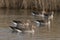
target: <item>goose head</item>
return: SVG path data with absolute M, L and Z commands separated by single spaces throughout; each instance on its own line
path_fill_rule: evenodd
M 43 10 L 41 13 L 43 14 L 39 15 L 44 18 L 44 14 L 47 12 Z
M 33 11 L 32 14 L 34 16 L 39 15 L 39 13 L 35 11 Z
M 44 24 L 45 23 L 44 20 L 36 20 L 35 23 L 36 23 L 38 27 Z
M 33 17 L 35 14 L 33 11 L 32 13 Z
M 50 14 L 49 18 L 47 19 L 51 19 L 52 21 L 54 13 L 53 10 Z
M 46 21 L 42 20 L 38 20 L 35 22 L 39 25 L 50 25 L 50 20 Z

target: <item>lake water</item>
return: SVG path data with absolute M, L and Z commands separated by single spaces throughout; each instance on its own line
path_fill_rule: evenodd
M 7 10 L 9 9 L 6 10 L 0 9 L 0 40 L 60 40 L 60 12 L 55 12 L 54 15 L 53 21 L 51 21 L 51 26 L 49 28 L 48 26 L 40 27 L 35 28 L 35 30 L 34 34 L 30 33 L 12 33 L 10 28 L 9 27 L 10 24 L 12 20 L 19 20 L 23 22 L 26 22 L 26 20 L 30 20 L 33 21 L 37 19 L 41 19 L 37 17 L 35 18 L 33 18 L 32 14 L 31 16 L 31 11 L 29 10 L 21 10 L 23 9 L 19 10 Z M 32 22 L 31 24 L 33 24 Z

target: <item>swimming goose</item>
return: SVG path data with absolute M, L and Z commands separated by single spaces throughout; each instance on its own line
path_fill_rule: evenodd
M 34 21 L 37 25 L 38 26 L 46 25 L 50 25 L 50 20 L 46 22 L 43 20 L 37 20 L 35 21 Z
M 33 11 L 32 14 L 34 16 L 39 16 L 43 18 L 44 19 L 51 19 L 49 20 L 53 19 L 53 16 L 54 12 L 53 11 L 51 12 L 47 12 L 43 11 L 39 13 L 40 12 Z
M 53 18 L 53 16 L 54 12 L 49 12 L 45 14 L 44 13 L 44 18 L 49 19 L 47 20 L 52 20 Z
M 48 19 L 53 19 L 54 12 L 52 11 L 50 14 Z
M 25 29 L 20 27 L 19 29 L 19 23 L 20 24 L 22 24 L 22 22 L 20 21 L 13 20 L 11 25 L 9 27 L 14 31 L 19 31 L 20 30 L 21 33 L 24 29 L 25 31 Z
M 18 27 L 18 26 L 15 26 L 17 24 L 18 21 L 13 21 L 14 23 L 13 23 L 15 25 L 9 26 L 14 32 L 28 32 L 28 33 L 34 33 L 34 30 L 32 29 L 32 30 L 27 30 L 26 28 Z M 24 24 L 22 24 L 23 26 Z M 27 25 L 29 25 L 27 24 Z M 21 22 L 20 22 L 21 23 Z M 16 23 L 16 24 L 15 24 Z
M 38 16 L 40 14 L 36 11 L 33 11 L 32 14 L 34 16 Z
M 47 12 L 44 11 L 40 12 L 40 13 L 36 11 L 32 11 L 32 15 L 35 16 L 45 17 L 44 16 L 44 14 Z

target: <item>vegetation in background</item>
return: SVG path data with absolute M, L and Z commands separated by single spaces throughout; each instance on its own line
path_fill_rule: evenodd
M 44 10 L 60 10 L 60 0 L 0 0 L 0 8 L 4 8 L 13 9 L 31 9 Z

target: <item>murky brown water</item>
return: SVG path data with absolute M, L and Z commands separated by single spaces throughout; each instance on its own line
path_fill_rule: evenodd
M 46 26 L 44 27 L 38 27 L 35 29 L 35 33 L 34 34 L 28 33 L 23 33 L 25 34 L 19 33 L 12 33 L 9 27 L 11 21 L 15 19 L 16 20 L 20 20 L 24 22 L 28 19 L 32 21 L 32 20 L 36 20 L 32 17 L 30 10 L 2 10 L 1 8 L 0 13 L 0 40 L 60 40 L 60 20 L 59 16 L 60 18 L 60 13 L 56 12 L 54 15 L 54 18 L 52 22 L 51 20 L 51 24 L 50 28 Z M 37 18 L 35 19 L 40 19 L 38 18 Z

